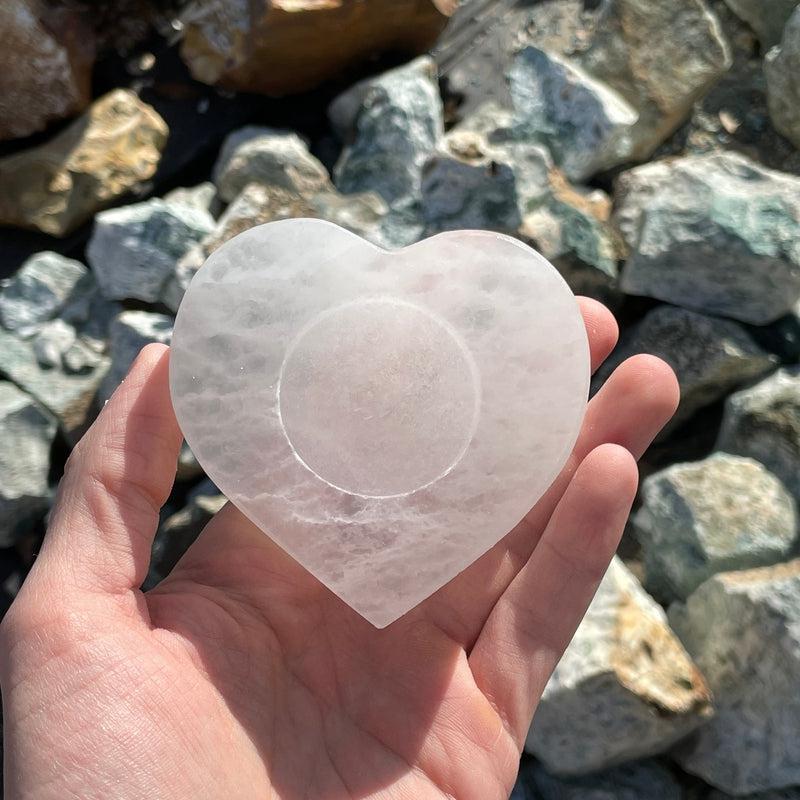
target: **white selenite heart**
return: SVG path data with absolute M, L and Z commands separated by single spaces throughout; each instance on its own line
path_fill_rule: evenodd
M 338 596 L 377 627 L 385 627 L 441 587 L 507 534 L 540 498 L 562 468 L 577 437 L 586 406 L 590 372 L 587 336 L 575 298 L 557 271 L 538 253 L 510 237 L 483 231 L 445 232 L 396 252 L 386 252 L 338 226 L 311 218 L 267 223 L 239 234 L 216 250 L 194 277 L 179 309 L 173 335 L 170 376 L 174 406 L 185 437 L 209 477 L 242 512 Z

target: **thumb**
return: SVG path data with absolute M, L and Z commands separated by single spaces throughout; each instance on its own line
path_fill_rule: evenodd
M 168 347 L 152 343 L 142 350 L 127 376 L 69 457 L 40 556 L 35 565 L 36 572 L 45 571 L 50 579 L 62 578 L 73 586 L 116 592 L 139 587 L 147 573 L 152 542 L 158 523 L 160 509 L 168 496 L 174 481 L 181 436 L 170 399 L 168 381 Z

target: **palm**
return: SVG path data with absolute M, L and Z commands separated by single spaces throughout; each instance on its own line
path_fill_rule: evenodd
M 25 733 L 7 742 L 10 780 L 37 797 L 65 796 L 65 789 L 83 797 L 109 796 L 111 786 L 131 789 L 113 796 L 337 798 L 505 798 L 514 781 L 520 747 L 538 696 L 586 606 L 615 546 L 635 490 L 635 471 L 624 447 L 638 455 L 672 412 L 675 402 L 674 380 L 662 364 L 648 358 L 621 368 L 591 405 L 584 431 L 564 472 L 516 530 L 434 596 L 385 630 L 376 630 L 336 598 L 229 505 L 218 514 L 165 581 L 144 596 L 136 588 L 146 571 L 150 520 L 168 491 L 147 477 L 170 469 L 180 440 L 166 395 L 164 353 L 151 352 L 140 386 L 125 412 L 128 420 L 163 421 L 162 431 L 150 433 L 148 457 L 133 458 L 128 436 L 115 437 L 125 466 L 113 481 L 93 473 L 107 468 L 107 457 L 93 465 L 91 443 L 78 456 L 83 473 L 68 479 L 43 552 L 4 628 L 10 646 L 3 673 L 7 720 L 34 706 Z M 56 566 L 87 561 L 87 542 L 60 532 L 80 521 L 120 535 L 119 549 L 90 545 L 88 557 L 100 553 L 93 573 L 75 578 L 76 567 Z M 595 365 L 614 344 L 613 322 L 594 304 L 584 303 Z M 36 601 L 37 585 L 65 585 L 62 613 Z M 22 753 L 34 742 L 49 758 L 21 767 Z M 85 770 L 86 753 L 110 753 L 118 754 Z M 88 438 L 102 435 L 102 418 Z M 31 630 L 47 631 L 31 643 Z M 70 730 L 62 729 L 67 708 Z

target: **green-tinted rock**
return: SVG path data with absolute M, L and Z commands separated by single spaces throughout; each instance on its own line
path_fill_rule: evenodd
M 764 60 L 764 69 L 767 86 L 768 106 L 771 119 L 776 130 L 790 140 L 796 147 L 800 148 L 800 8 L 793 13 L 785 27 L 780 44 L 769 51 Z

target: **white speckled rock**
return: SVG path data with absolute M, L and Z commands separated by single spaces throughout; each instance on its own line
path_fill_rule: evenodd
M 43 251 L 28 258 L 14 275 L 3 282 L 0 292 L 0 324 L 10 330 L 17 330 L 52 318 L 72 299 L 90 288 L 92 280 L 86 267 L 79 262 L 50 251 Z
M 800 692 L 800 559 L 784 564 L 746 571 L 722 573 L 708 580 L 690 596 L 686 604 L 674 604 L 670 609 L 669 620 L 707 679 L 715 698 L 715 717 L 680 748 L 675 757 L 683 768 L 733 795 L 800 785 Z
M 644 295 L 699 311 L 729 317 L 757 325 L 769 323 L 790 311 L 800 298 L 800 178 L 764 168 L 737 153 L 727 152 L 652 162 L 624 173 L 618 180 L 615 219 L 630 251 L 620 284 L 627 294 Z
M 227 135 L 214 168 L 214 179 L 222 199 L 230 203 L 248 184 L 254 183 L 270 187 L 276 186 L 306 196 L 331 187 L 329 176 L 324 166 L 310 153 L 306 144 L 296 133 L 259 126 L 248 126 Z
M 776 130 L 788 138 L 796 147 L 800 146 L 800 9 L 796 9 L 785 26 L 780 44 L 769 51 L 764 60 L 764 70 L 767 87 L 769 113 Z
M 716 447 L 726 452 L 750 457 L 763 464 L 782 481 L 800 504 L 800 369 L 782 369 L 754 386 L 731 395 L 726 402 L 722 423 Z
M 552 482 L 573 446 L 584 413 L 588 384 L 588 353 L 585 329 L 574 297 L 556 271 L 536 253 L 513 239 L 482 231 L 446 232 L 401 251 L 387 252 L 332 224 L 302 218 L 252 228 L 216 250 L 192 281 L 177 315 L 170 366 L 173 402 L 186 439 L 209 477 L 241 510 L 342 599 L 378 627 L 389 624 L 455 576 L 513 528 Z
M 703 678 L 671 630 L 662 609 L 646 594 L 630 571 L 615 557 L 584 619 L 546 687 L 526 741 L 525 750 L 539 758 L 550 772 L 559 775 L 584 775 L 633 760 L 667 751 L 674 743 L 708 720 L 710 713 L 710 696 Z
M 135 299 L 151 302 L 158 301 L 178 261 L 192 245 L 200 240 L 214 228 L 214 220 L 208 212 L 182 204 L 169 204 L 157 198 L 146 202 L 103 211 L 96 216 L 93 232 L 87 250 L 87 259 L 95 274 L 101 290 L 107 298 L 116 300 Z
M 49 503 L 48 479 L 50 450 L 56 431 L 56 422 L 28 395 L 9 382 L 0 381 L 0 435 L 2 442 L 0 449 L 0 547 L 12 546 L 19 528 L 44 513 Z
M 704 580 L 719 572 L 769 565 L 789 558 L 797 541 L 798 521 L 795 503 L 783 484 L 755 460 L 716 453 L 705 460 L 693 463 L 676 464 L 648 477 L 642 484 L 642 506 L 634 517 L 634 525 L 643 551 L 646 574 L 645 587 L 661 601 L 685 600 Z
M 587 179 L 597 172 L 618 165 L 631 158 L 632 148 L 631 129 L 638 119 L 638 113 L 615 91 L 587 74 L 580 67 L 534 47 L 527 47 L 517 55 L 509 75 L 510 90 L 516 113 L 517 137 L 529 137 L 546 145 L 557 164 L 571 180 L 579 181 Z

